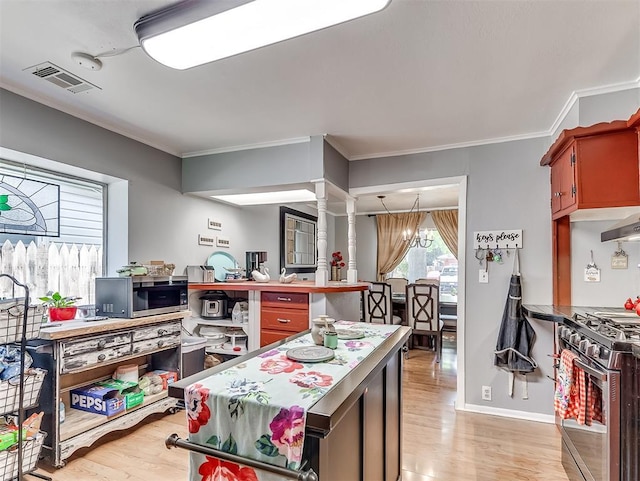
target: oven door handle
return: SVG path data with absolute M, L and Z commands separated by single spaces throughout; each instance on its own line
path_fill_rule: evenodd
M 607 381 L 607 374 L 597 370 L 577 359 L 575 359 L 573 363 L 590 375 L 605 382 Z

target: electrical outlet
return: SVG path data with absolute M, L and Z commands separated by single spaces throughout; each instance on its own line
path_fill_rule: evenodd
M 491 401 L 492 398 L 491 393 L 491 386 L 482 386 L 482 399 L 487 401 Z

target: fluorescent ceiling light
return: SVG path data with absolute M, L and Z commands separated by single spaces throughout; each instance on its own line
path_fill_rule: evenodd
M 169 67 L 182 70 L 231 56 L 331 26 L 381 10 L 389 4 L 391 0 L 243 0 L 182 2 L 138 20 L 134 26 L 141 45 L 145 52 L 157 61 Z
M 316 199 L 315 194 L 308 190 L 304 189 L 294 190 L 270 192 L 241 194 L 221 195 L 215 195 L 210 197 L 218 200 L 238 205 L 253 205 L 270 204 L 315 201 Z

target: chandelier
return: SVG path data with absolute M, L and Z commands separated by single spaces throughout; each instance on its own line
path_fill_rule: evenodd
M 416 229 L 414 235 L 412 235 L 412 231 L 409 229 L 403 232 L 403 239 L 405 242 L 409 242 L 409 247 L 412 248 L 418 247 L 421 248 L 426 248 L 430 247 L 434 240 L 432 231 Z
M 421 230 L 417 224 L 414 230 L 408 229 L 404 231 L 402 237 L 404 242 L 409 242 L 409 248 L 419 247 L 420 248 L 426 248 L 430 247 L 434 239 L 433 232 L 428 230 Z M 388 215 L 394 215 L 389 210 L 384 202 L 385 195 L 379 195 L 377 196 Z M 419 194 L 417 194 L 416 200 L 409 213 L 415 212 L 419 212 Z

